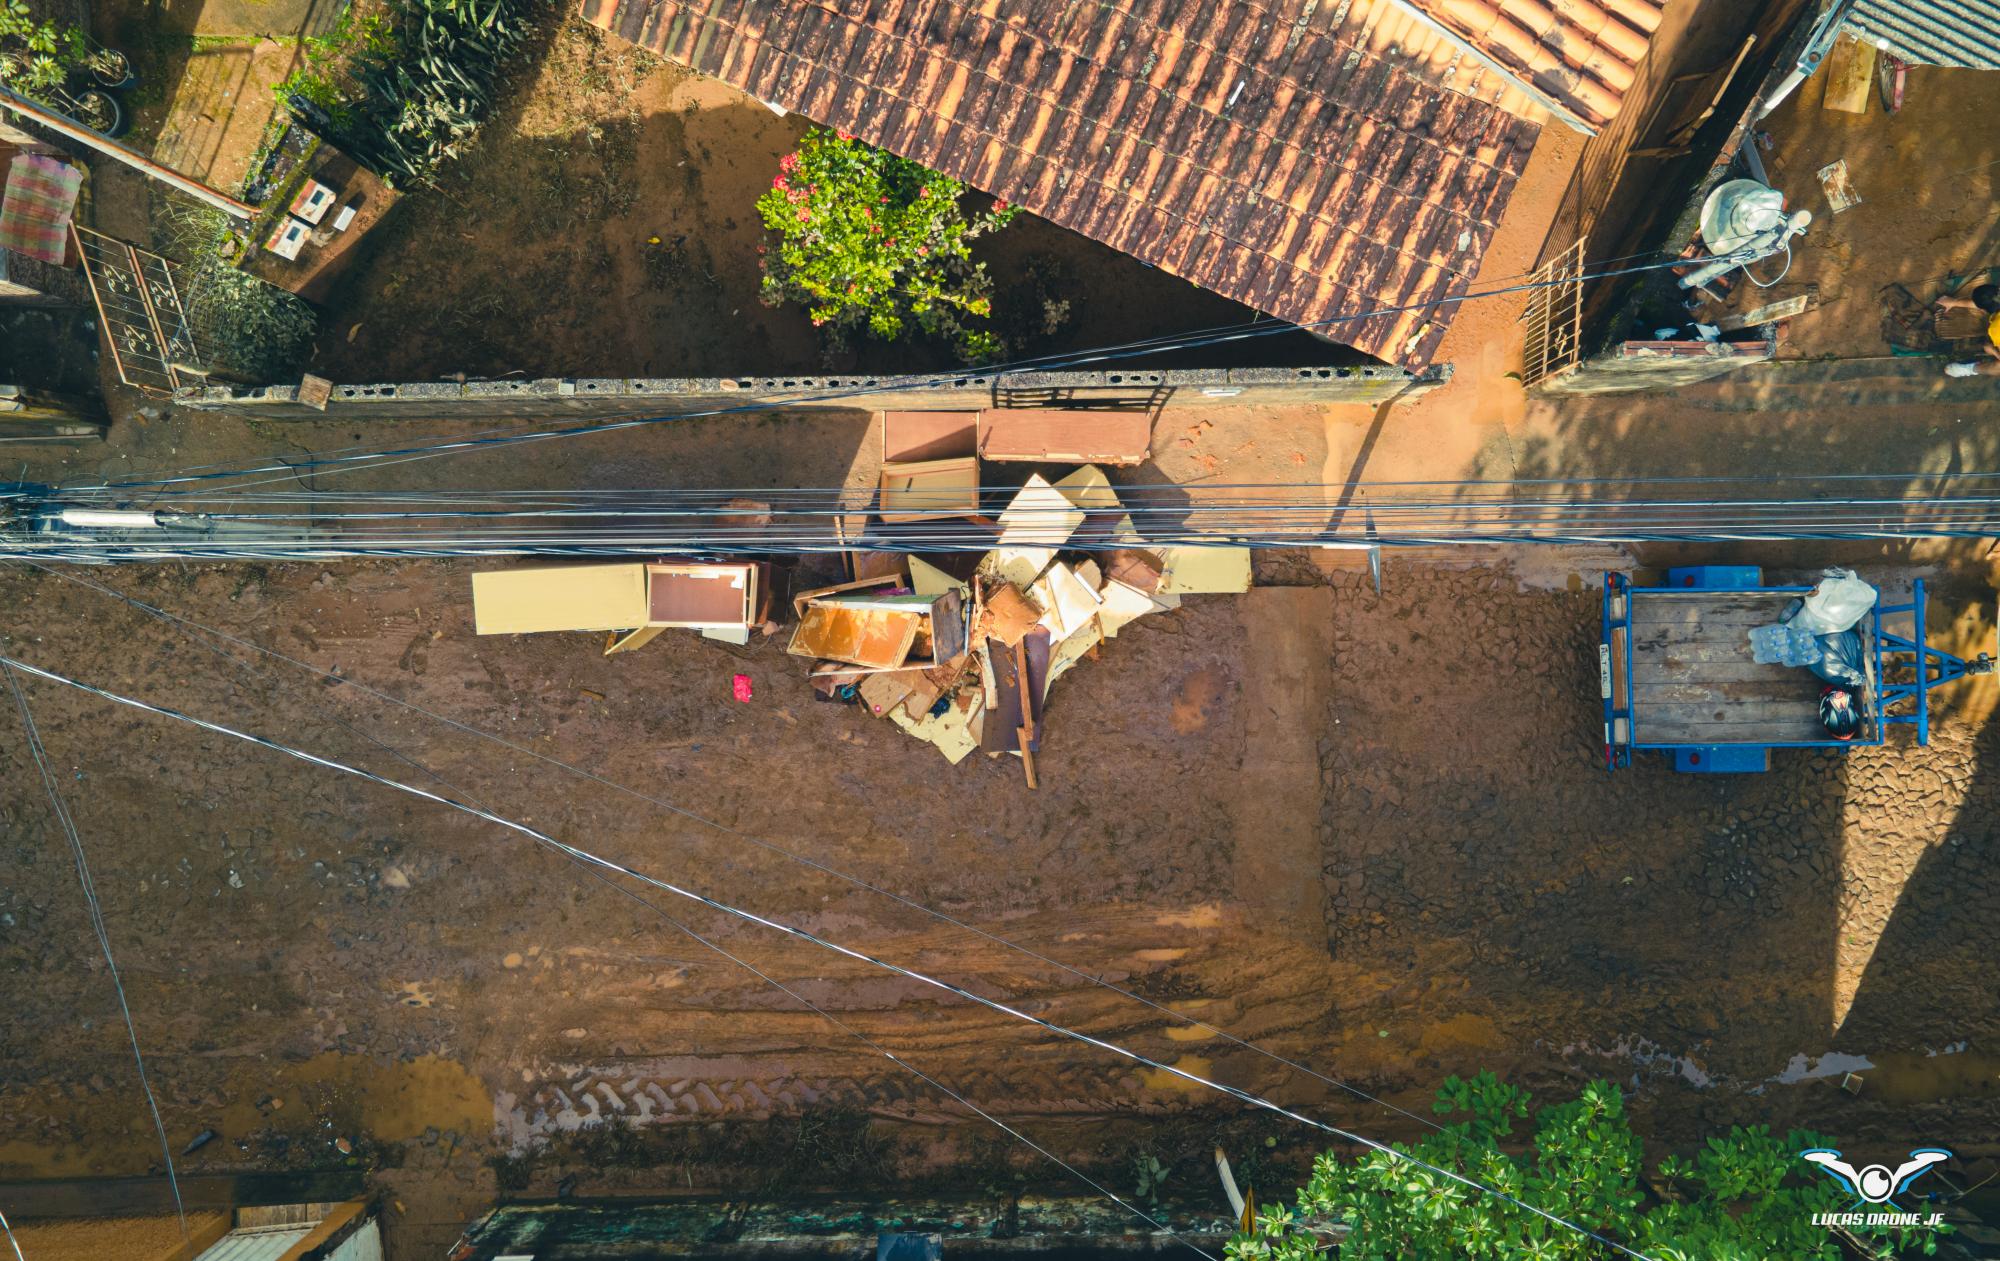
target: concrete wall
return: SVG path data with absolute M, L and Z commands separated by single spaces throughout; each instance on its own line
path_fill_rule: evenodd
M 1776 347 L 1769 342 L 1708 343 L 1696 341 L 1629 341 L 1617 344 L 1606 353 L 1584 361 L 1573 370 L 1537 383 L 1535 393 L 1565 395 L 1617 394 L 1669 390 L 1701 382 L 1754 364 L 1769 363 Z
M 328 418 L 362 420 L 509 418 L 525 420 L 602 419 L 678 414 L 763 401 L 766 410 L 971 410 L 1004 401 L 1048 406 L 1129 400 L 1169 408 L 1217 405 L 1267 406 L 1381 402 L 1426 391 L 1449 379 L 1450 365 L 1437 365 L 1420 374 L 1389 367 L 1078 371 L 924 378 L 839 376 L 660 379 L 571 379 L 336 385 L 324 413 L 298 403 L 296 386 L 210 387 L 180 391 L 175 406 L 279 420 Z

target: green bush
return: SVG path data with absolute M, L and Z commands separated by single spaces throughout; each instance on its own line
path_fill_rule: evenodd
M 775 240 L 763 248 L 763 299 L 773 306 L 789 301 L 804 305 L 814 325 L 828 328 L 838 346 L 856 331 L 888 341 L 904 335 L 912 325 L 924 334 L 947 340 L 967 363 L 996 358 L 1004 347 L 983 322 L 991 313 L 991 283 L 983 265 L 970 258 L 971 241 L 1010 222 L 1018 211 L 999 201 L 983 212 L 968 214 L 962 203 L 966 190 L 960 182 L 836 132 L 816 128 L 804 136 L 797 151 L 781 159 L 779 176 L 757 202 L 758 213 Z
M 1836 1234 L 1812 1222 L 1814 1213 L 1846 1211 L 1853 1198 L 1798 1159 L 1798 1152 L 1828 1145 L 1824 1137 L 1797 1130 L 1779 1141 L 1765 1127 L 1733 1128 L 1726 1137 L 1711 1138 L 1695 1163 L 1666 1159 L 1652 1181 L 1662 1195 L 1650 1198 L 1641 1186 L 1642 1152 L 1616 1088 L 1601 1080 L 1588 1084 L 1577 1100 L 1534 1110 L 1534 1134 L 1521 1157 L 1502 1150 L 1517 1122 L 1530 1116 L 1530 1095 L 1485 1073 L 1470 1081 L 1449 1078 L 1433 1110 L 1466 1117 L 1413 1145 L 1395 1144 L 1396 1151 L 1482 1184 L 1660 1261 L 1836 1261 L 1842 1254 Z M 1615 1249 L 1494 1195 L 1381 1151 L 1347 1159 L 1330 1151 L 1319 1156 L 1293 1210 L 1274 1207 L 1228 1244 L 1228 1261 L 1317 1261 L 1335 1237 L 1341 1261 L 1364 1258 L 1591 1259 L 1624 1256 Z M 1937 1236 L 1929 1229 L 1858 1228 L 1856 1232 L 1874 1257 L 1935 1253 Z
M 207 369 L 259 384 L 296 377 L 310 357 L 319 326 L 316 310 L 297 296 L 236 268 L 235 259 L 243 244 L 230 220 L 219 211 L 177 198 L 169 203 L 160 218 L 167 254 L 183 266 L 181 300 L 198 347 L 207 358 Z
M 523 45 L 531 32 L 537 0 L 393 0 L 387 21 L 364 27 L 344 71 L 335 71 L 331 54 L 316 67 L 308 56 L 308 73 L 286 82 L 292 108 L 310 125 L 393 184 L 429 183 L 439 165 L 461 154 L 492 104 L 496 82 L 507 59 Z

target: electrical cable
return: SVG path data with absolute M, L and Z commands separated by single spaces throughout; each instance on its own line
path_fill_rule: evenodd
M 1186 1027 L 1207 1033 L 1356 1097 L 1441 1132 L 1444 1128 L 1435 1121 L 1197 1018 L 1128 990 L 1089 972 L 813 858 L 541 752 L 276 651 L 227 634 L 90 581 L 34 561 L 26 561 L 36 569 L 119 600 L 167 624 L 182 626 L 184 635 L 199 632 L 279 660 L 328 682 L 344 685 L 506 749 L 537 760 L 849 884 L 1018 953 L 1181 1022 Z M 377 738 L 336 718 L 344 726 L 463 794 L 461 790 Z M 228 661 L 239 660 L 207 644 Z
M 157 1101 L 151 1086 L 137 1034 L 80 834 L 63 798 L 25 694 L 13 669 L 0 665 L 4 669 L 23 723 L 26 742 L 49 799 L 52 812 L 71 849 L 88 915 L 115 990 L 139 1079 L 159 1141 L 183 1241 L 191 1237 L 171 1150 Z
M 1005 364 L 966 370 L 873 380 L 863 385 L 751 399 L 738 404 L 681 413 L 513 433 L 491 434 L 423 445 L 223 471 L 209 471 L 149 480 L 106 482 L 82 489 L 105 490 L 150 488 L 227 479 L 263 473 L 281 473 L 278 478 L 239 484 L 238 490 L 295 478 L 300 469 L 328 469 L 330 474 L 362 468 L 376 468 L 466 451 L 622 430 L 678 421 L 769 410 L 789 403 L 834 401 L 897 389 L 936 388 L 970 379 L 1033 371 L 1053 371 L 1162 351 L 1194 349 L 1301 329 L 1312 330 L 1551 287 L 1569 285 L 1685 265 L 1677 258 L 1600 272 L 1543 281 L 1530 281 L 1418 303 L 1395 305 L 1293 325 L 1235 326 L 1212 335 L 1179 338 L 1170 342 L 1094 349 L 1021 365 Z
M 738 919 L 966 1000 L 1049 1032 L 1273 1113 L 1493 1197 L 1641 1261 L 1654 1261 L 1640 1252 L 1509 1193 L 1350 1130 L 1325 1123 L 1250 1092 L 1155 1059 L 1117 1043 L 1053 1022 L 956 984 L 846 946 L 802 928 L 721 901 L 706 894 L 642 872 L 563 841 L 530 826 L 455 799 L 360 768 L 173 709 L 109 691 L 1 654 L 0 665 L 116 703 L 258 746 L 328 770 L 349 775 L 453 809 L 550 846 L 583 861 Z
M 5 1216 L 4 1212 L 0 1212 L 0 1230 L 4 1230 L 8 1241 L 14 1254 L 15 1261 L 25 1261 L 17 1240 Z
M 697 943 L 773 987 L 841 1031 L 950 1098 L 1054 1164 L 1114 1204 L 1182 1244 L 1207 1261 L 1218 1260 L 1166 1224 L 1145 1213 L 1023 1133 L 768 974 L 668 913 L 664 908 L 605 875 L 595 867 L 557 849 L 551 849 L 597 883 L 639 904 Z M 332 713 L 322 711 L 322 715 L 477 806 L 480 801 L 424 763 Z M 182 618 L 181 633 L 234 667 L 247 682 L 251 665 L 202 637 L 208 635 L 252 648 L 257 646 Z M 135 606 L 168 618 L 164 612 L 128 599 Z M 119 594 L 106 588 L 97 588 L 111 595 Z

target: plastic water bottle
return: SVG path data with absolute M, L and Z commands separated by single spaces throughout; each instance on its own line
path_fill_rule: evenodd
M 1753 629 L 1749 632 L 1753 658 L 1756 663 L 1779 664 L 1795 667 L 1813 665 L 1821 659 L 1822 653 L 1813 635 L 1803 630 L 1785 625 L 1772 625 Z

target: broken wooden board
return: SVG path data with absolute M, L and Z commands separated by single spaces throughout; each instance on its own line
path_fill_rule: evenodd
M 914 737 L 931 743 L 941 751 L 951 764 L 957 764 L 982 744 L 984 706 L 978 689 L 966 688 L 956 695 L 944 714 L 913 717 L 903 708 L 892 709 L 888 715 L 895 724 Z
M 977 449 L 977 411 L 884 411 L 880 416 L 882 458 L 885 463 L 922 462 L 974 456 Z
M 1080 629 L 1059 643 L 1051 655 L 1044 696 L 1046 700 L 1047 688 L 1105 639 L 1105 635 L 1094 616 Z
M 1252 584 L 1251 556 L 1248 548 L 1235 546 L 1216 547 L 1189 545 L 1160 549 L 1163 563 L 1162 578 L 1155 595 L 1179 595 L 1209 593 L 1239 594 L 1248 591 Z
M 804 610 L 786 650 L 792 655 L 843 662 L 878 669 L 898 669 L 907 661 L 925 615 L 921 608 L 901 609 L 878 606 L 846 606 L 829 602 L 814 603 Z
M 1039 752 L 1043 730 L 1042 699 L 1044 695 L 1051 652 L 1051 642 L 1046 630 L 1038 627 L 1022 641 L 1028 666 L 1026 680 L 1021 678 L 1016 666 L 1017 652 L 989 639 L 986 655 L 991 665 L 994 685 L 994 702 L 988 711 L 981 739 L 981 746 L 986 752 L 1019 752 L 1019 732 L 1025 723 L 1022 707 L 1025 694 L 1034 723 L 1034 734 L 1029 743 L 1030 751 Z
M 1121 629 L 1140 617 L 1178 607 L 1180 597 L 1171 595 L 1155 598 L 1115 580 L 1106 583 L 1099 593 L 1102 602 L 1097 618 L 1098 624 L 1106 638 L 1115 638 Z
M 1715 321 L 1715 326 L 1722 332 L 1736 331 L 1794 317 L 1818 306 L 1818 290 L 1814 289 L 1737 314 L 1724 316 Z
M 509 569 L 474 573 L 472 583 L 476 635 L 571 631 L 622 631 L 643 626 L 649 621 L 646 568 L 641 562 Z
M 1142 465 L 1149 457 L 1152 420 L 1150 411 L 1015 409 L 981 410 L 978 421 L 978 455 L 987 461 L 1097 463 L 1124 466 Z
M 948 591 L 958 591 L 962 597 L 970 594 L 967 585 L 944 571 L 918 557 L 911 556 L 907 562 L 911 587 L 918 595 L 935 596 Z
M 746 627 L 751 623 L 757 601 L 757 566 L 745 563 L 724 563 L 677 562 L 647 564 L 648 624 L 673 627 L 714 628 Z
M 985 637 L 997 641 L 1010 648 L 1017 643 L 1039 622 L 1043 615 L 1043 608 L 1013 584 L 1002 584 L 987 591 L 984 625 L 981 629 Z
M 877 514 L 884 523 L 926 522 L 941 515 L 971 516 L 979 514 L 979 464 L 975 458 L 965 457 L 913 463 L 905 462 L 885 463 L 880 471 Z
M 862 704 L 875 716 L 882 716 L 898 706 L 924 681 L 925 670 L 909 669 L 872 674 L 863 680 L 859 688 Z
M 997 541 L 1001 547 L 1036 547 L 1061 548 L 1084 520 L 1085 513 L 1071 503 L 1067 497 L 1039 474 L 1031 476 L 1000 516 L 1001 533 Z
M 1002 547 L 995 549 L 982 558 L 977 572 L 980 576 L 1011 584 L 1025 589 L 1031 587 L 1056 556 L 1056 548 L 1022 547 Z
M 1068 566 L 1059 562 L 1051 566 L 1030 591 L 1030 596 L 1043 610 L 1041 624 L 1047 628 L 1054 640 L 1060 642 L 1080 630 L 1094 619 L 1102 604 L 1097 592 L 1082 582 Z
M 1826 58 L 1824 67 L 1825 89 L 1823 104 L 1825 109 L 1858 114 L 1866 113 L 1875 88 L 1876 49 L 1875 44 L 1858 39 L 1853 34 L 1842 34 Z
M 1148 595 L 1158 590 L 1163 576 L 1164 565 L 1159 554 L 1139 549 L 1123 548 L 1101 554 L 1102 569 L 1106 578 Z

